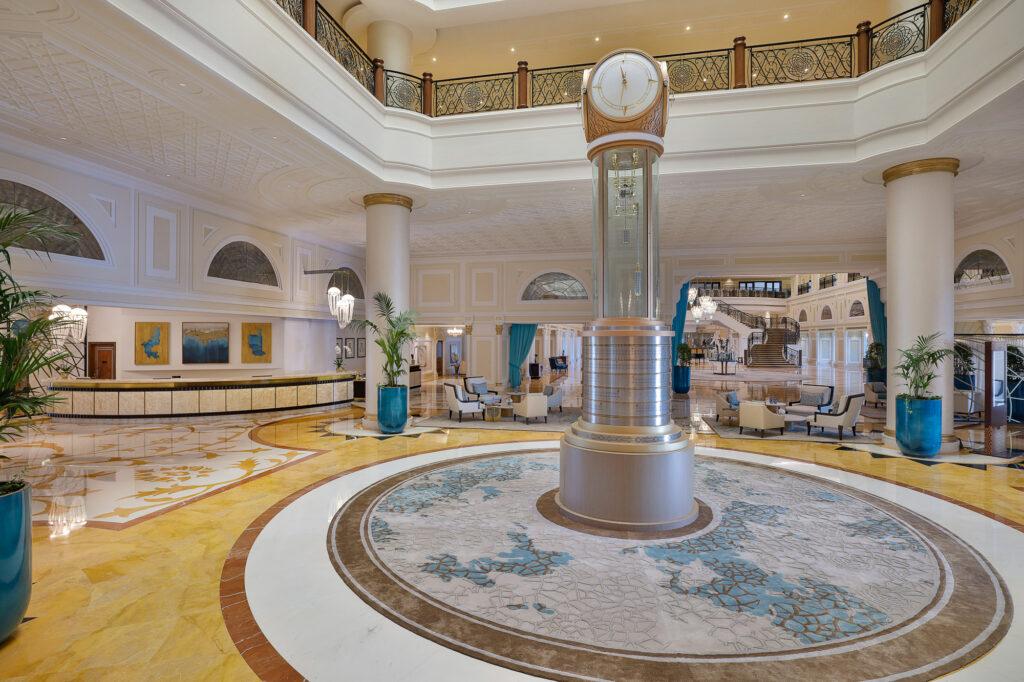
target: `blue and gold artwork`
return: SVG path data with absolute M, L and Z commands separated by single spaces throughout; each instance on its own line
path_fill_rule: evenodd
M 182 322 L 182 364 L 229 363 L 229 324 L 222 322 L 206 322 L 200 323 Z
M 148 365 L 169 364 L 169 322 L 135 322 L 135 365 Z
M 242 363 L 270 363 L 272 359 L 272 323 L 242 323 Z

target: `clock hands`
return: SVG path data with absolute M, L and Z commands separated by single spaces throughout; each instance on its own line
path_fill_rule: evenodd
M 620 100 L 619 104 L 621 105 L 624 97 L 624 92 L 627 85 L 627 79 L 622 66 L 620 64 L 620 72 L 622 79 L 622 86 L 620 92 Z M 628 107 L 623 105 L 624 113 Z

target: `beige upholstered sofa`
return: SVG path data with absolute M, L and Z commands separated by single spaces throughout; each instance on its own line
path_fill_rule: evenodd
M 789 403 L 786 407 L 787 412 L 794 415 L 805 416 L 813 415 L 832 403 L 834 388 L 828 385 L 804 384 L 800 386 L 800 399 Z
M 513 404 L 513 418 L 523 417 L 528 424 L 530 419 L 543 417 L 546 423 L 548 412 L 548 397 L 542 393 L 528 393 L 523 396 L 521 401 Z
M 839 441 L 843 438 L 844 428 L 849 428 L 856 437 L 856 424 L 865 401 L 864 393 L 847 395 L 839 399 L 831 413 L 817 413 L 810 416 L 807 420 L 807 432 L 810 436 L 812 426 L 822 429 L 829 428 L 838 429 Z
M 764 402 L 752 401 L 742 401 L 739 406 L 739 430 L 742 435 L 744 428 L 759 430 L 762 438 L 765 434 L 765 430 L 779 429 L 780 435 L 784 433 L 785 427 L 785 420 L 784 415 L 773 412 L 768 408 Z

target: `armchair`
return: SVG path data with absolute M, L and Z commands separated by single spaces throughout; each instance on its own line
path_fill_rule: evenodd
M 568 368 L 567 361 L 567 356 L 553 356 L 549 357 L 549 365 L 553 373 L 561 372 L 562 373 L 566 373 Z
M 832 403 L 834 391 L 833 385 L 801 384 L 800 389 L 800 400 L 789 402 L 786 408 L 787 412 L 794 415 L 809 416 L 816 414 Z
M 763 439 L 766 429 L 779 429 L 782 436 L 785 429 L 785 416 L 771 411 L 763 402 L 744 401 L 739 404 L 739 428 L 741 435 L 744 428 L 759 430 Z
M 483 407 L 479 400 L 471 399 L 467 396 L 462 388 L 453 384 L 445 383 L 444 386 L 445 398 L 449 412 L 449 418 L 452 418 L 453 413 L 458 413 L 460 424 L 462 421 L 463 414 L 479 414 L 483 417 Z
M 513 417 L 514 421 L 520 416 L 524 417 L 528 424 L 531 418 L 538 418 L 543 417 L 546 424 L 548 411 L 547 397 L 542 393 L 530 393 L 524 395 L 521 401 L 517 403 L 513 403 Z
M 496 391 L 488 389 L 484 376 L 472 376 L 463 378 L 464 389 L 469 399 L 476 399 L 485 405 L 496 404 L 501 402 L 501 398 Z
M 865 394 L 853 394 L 844 396 L 837 404 L 838 408 L 831 413 L 815 413 L 807 418 L 807 434 L 810 435 L 812 425 L 824 430 L 826 428 L 837 428 L 840 442 L 843 437 L 844 427 L 849 428 L 856 437 L 856 424 L 865 401 Z
M 980 391 L 966 390 L 954 390 L 954 415 L 972 418 L 976 415 L 979 417 L 983 414 L 984 393 Z
M 547 406 L 549 410 L 554 407 L 558 407 L 559 411 L 562 412 L 562 399 L 563 395 L 561 386 L 557 386 L 550 384 L 543 388 L 543 393 L 547 398 Z
M 739 403 L 736 397 L 735 391 L 715 392 L 716 412 L 716 421 L 720 421 L 723 419 L 738 419 L 738 407 Z M 734 400 L 729 400 L 731 396 Z
M 867 382 L 864 386 L 865 403 L 871 403 L 876 407 L 887 402 L 887 390 L 886 385 L 882 382 Z

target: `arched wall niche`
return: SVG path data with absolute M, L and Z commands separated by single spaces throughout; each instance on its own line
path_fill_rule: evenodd
M 520 298 L 524 301 L 549 300 L 585 300 L 589 298 L 585 287 L 578 279 L 573 276 L 563 272 L 551 271 L 537 276 L 527 284 Z
M 822 308 L 820 315 L 820 320 L 832 320 L 833 316 L 831 308 L 827 305 Z
M 361 281 L 357 273 L 349 267 L 340 267 L 332 274 L 325 290 L 335 286 L 344 293 L 351 294 L 355 300 L 360 300 L 365 299 L 364 289 Z
M 207 277 L 280 288 L 277 272 L 268 256 L 256 245 L 248 241 L 236 240 L 227 243 L 218 250 L 211 260 L 207 273 Z
M 106 261 L 103 250 L 95 235 L 75 213 L 63 203 L 46 193 L 24 184 L 10 180 L 0 180 L 0 207 L 11 207 L 27 211 L 38 211 L 37 220 L 62 227 L 77 235 L 77 238 L 54 237 L 47 240 L 47 250 L 52 254 L 58 254 L 91 260 Z

